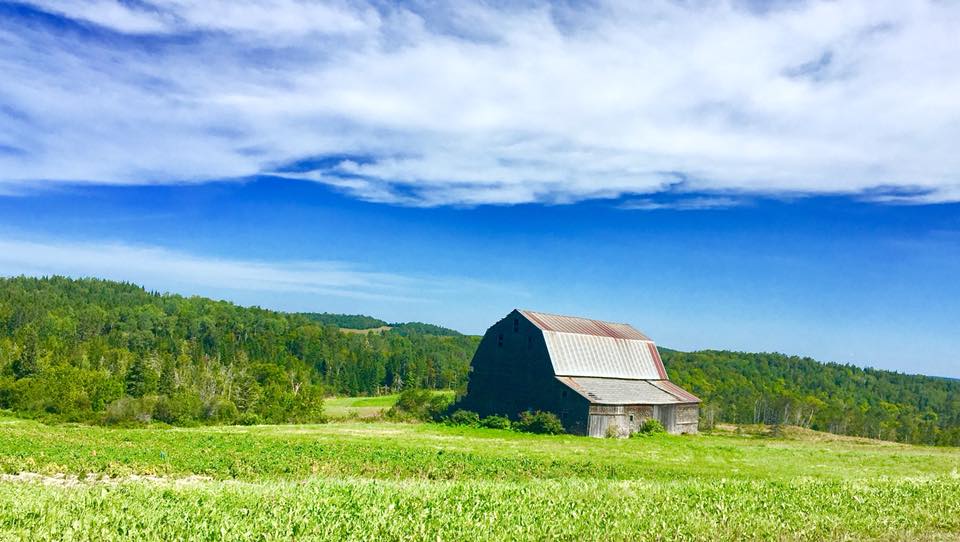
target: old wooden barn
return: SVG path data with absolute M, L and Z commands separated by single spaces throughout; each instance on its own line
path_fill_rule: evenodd
M 473 359 L 467 394 L 460 407 L 478 412 L 482 416 L 497 414 L 515 418 L 521 412 L 528 410 L 550 411 L 558 415 L 568 432 L 602 437 L 614 432 L 625 435 L 638 430 L 643 422 L 650 418 L 659 419 L 670 433 L 697 433 L 700 399 L 669 381 L 654 341 L 630 325 L 515 309 L 486 332 Z

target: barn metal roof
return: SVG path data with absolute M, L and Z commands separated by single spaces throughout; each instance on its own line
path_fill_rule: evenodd
M 659 381 L 651 381 L 652 384 L 669 393 L 676 396 L 682 400 L 690 402 L 700 402 L 700 399 L 696 396 L 680 387 L 668 380 L 663 380 Z
M 542 331 L 554 370 L 555 375 L 639 379 L 667 379 L 666 372 L 655 345 L 651 339 L 628 324 L 613 323 L 581 318 L 548 314 L 525 310 L 520 310 L 521 314 Z
M 558 380 L 586 398 L 592 403 L 617 405 L 628 404 L 678 404 L 700 402 L 697 398 L 668 381 L 601 378 L 585 377 L 569 377 L 557 376 Z
M 666 379 L 666 373 L 653 342 L 549 331 L 542 331 L 556 375 L 640 379 Z
M 651 339 L 628 324 L 607 322 L 598 320 L 576 317 L 557 315 L 527 310 L 518 310 L 532 323 L 543 331 L 549 331 L 597 336 L 623 339 L 648 341 Z

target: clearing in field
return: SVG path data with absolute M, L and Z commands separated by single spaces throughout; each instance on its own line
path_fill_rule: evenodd
M 380 417 L 396 403 L 399 398 L 399 394 L 387 394 L 389 395 L 371 396 L 339 397 L 326 398 L 324 402 L 324 412 L 330 419 L 337 420 L 360 419 L 372 419 Z M 431 392 L 438 395 L 444 395 L 453 398 L 455 392 L 451 390 L 440 390 Z
M 121 429 L 72 425 L 47 426 L 31 421 L 0 419 L 0 539 L 61 540 L 183 539 L 280 540 L 777 540 L 943 540 L 960 538 L 960 450 L 826 438 L 810 432 L 786 432 L 782 438 L 726 433 L 622 439 L 528 435 L 505 431 L 422 424 L 356 423 L 286 426 Z

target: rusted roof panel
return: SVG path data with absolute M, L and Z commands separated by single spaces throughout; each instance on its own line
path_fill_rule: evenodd
M 526 318 L 543 331 L 550 331 L 634 340 L 641 340 L 650 341 L 648 337 L 628 324 L 607 322 L 598 320 L 544 313 L 527 310 L 519 310 Z
M 683 404 L 700 401 L 674 384 L 665 381 L 659 381 L 605 378 L 581 377 L 557 377 L 558 380 L 595 404 L 627 405 L 632 404 L 654 405 L 659 404 Z M 685 395 L 668 391 L 662 386 L 665 382 Z
M 555 375 L 640 379 L 664 379 L 666 375 L 654 345 L 651 341 L 630 340 L 606 336 L 588 335 L 544 330 L 543 334 L 554 370 Z

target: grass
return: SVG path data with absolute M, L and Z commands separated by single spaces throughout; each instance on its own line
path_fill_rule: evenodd
M 719 434 L 688 437 L 664 436 L 619 440 L 537 436 L 502 431 L 419 424 L 337 423 L 327 425 L 124 429 L 68 425 L 46 426 L 28 420 L 2 419 L 0 427 L 0 513 L 0 539 L 61 540 L 179 539 L 298 540 L 505 540 L 626 540 L 649 539 L 684 540 L 943 540 L 960 538 L 960 450 L 824 438 L 811 432 L 788 431 L 784 438 Z M 15 474 L 24 472 L 63 477 L 24 481 Z
M 324 413 L 332 419 L 337 420 L 356 418 L 376 418 L 380 416 L 397 402 L 400 394 L 389 394 L 389 395 L 358 397 L 336 397 L 324 399 Z M 449 390 L 433 392 L 439 394 L 453 396 L 455 391 Z

